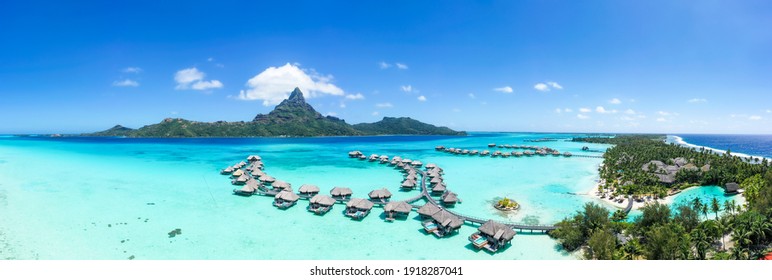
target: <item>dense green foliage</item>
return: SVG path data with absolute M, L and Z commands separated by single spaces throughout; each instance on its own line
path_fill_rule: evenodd
M 658 203 L 648 204 L 641 209 L 642 215 L 628 222 L 624 212 L 616 211 L 610 219 L 603 219 L 598 206 L 592 203 L 585 204 L 583 210 L 557 224 L 558 228 L 550 233 L 567 250 L 571 251 L 583 248 L 585 257 L 591 259 L 652 259 L 757 259 L 771 250 L 772 238 L 772 170 L 766 160 L 750 162 L 746 159 L 727 154 L 720 155 L 704 149 L 697 149 L 665 144 L 662 137 L 657 135 L 629 135 L 612 137 L 578 138 L 574 141 L 610 144 L 616 145 L 609 149 L 604 156 L 604 164 L 600 171 L 603 180 L 620 194 L 634 195 L 655 194 L 665 194 L 681 187 L 696 185 L 723 185 L 728 182 L 739 182 L 747 201 L 747 205 L 738 205 L 732 200 L 721 203 L 715 198 L 709 201 L 703 201 L 697 198 L 687 204 L 671 207 Z M 710 166 L 707 168 L 679 169 L 674 182 L 665 184 L 642 167 L 652 161 L 661 161 L 664 165 L 677 166 L 674 162 L 677 158 L 681 159 L 678 167 L 689 165 L 696 167 Z M 607 253 L 614 243 L 614 254 Z
M 385 118 L 381 121 L 375 123 L 350 125 L 343 120 L 332 116 L 323 116 L 307 103 L 298 88 L 288 98 L 278 105 L 268 114 L 259 114 L 251 122 L 199 122 L 180 119 L 167 119 L 157 124 L 145 126 L 135 130 L 119 126 L 114 127 L 108 130 L 84 135 L 89 136 L 161 137 L 269 137 L 278 136 L 299 137 L 324 136 L 390 135 L 404 134 L 409 135 L 465 135 L 465 132 L 458 132 L 445 127 L 438 127 L 408 118 Z
M 606 183 L 604 188 L 614 191 L 614 195 L 633 195 L 637 196 L 654 195 L 662 197 L 675 190 L 685 187 L 699 185 L 717 185 L 722 186 L 730 182 L 742 182 L 755 176 L 761 176 L 770 170 L 769 164 L 766 160 L 750 162 L 746 159 L 728 154 L 718 154 L 710 150 L 685 147 L 673 144 L 667 144 L 662 141 L 665 137 L 658 135 L 621 135 L 614 137 L 577 138 L 573 141 L 610 144 L 616 145 L 604 153 L 604 163 L 600 170 L 600 176 Z M 674 181 L 666 183 L 661 181 L 655 174 L 659 174 L 651 161 L 659 161 L 667 165 L 675 165 L 674 160 L 680 158 L 684 159 L 688 168 L 682 168 L 675 173 Z M 757 181 L 747 181 L 748 185 L 760 186 Z M 646 166 L 650 171 L 644 170 Z
M 385 117 L 381 121 L 373 123 L 365 123 L 353 125 L 353 128 L 365 134 L 372 135 L 396 134 L 411 135 L 465 135 L 465 132 L 458 132 L 446 127 L 438 127 L 428 124 L 406 117 L 399 118 Z

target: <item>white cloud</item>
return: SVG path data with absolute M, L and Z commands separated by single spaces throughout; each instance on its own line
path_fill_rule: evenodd
M 636 113 L 635 111 L 631 109 L 628 109 L 623 113 L 631 115 L 637 114 Z
M 388 103 L 377 103 L 375 106 L 379 108 L 392 108 L 393 106 L 392 104 L 387 102 Z
M 408 69 L 408 66 L 406 64 L 402 63 L 395 63 L 395 66 L 399 69 L 403 70 Z
M 622 116 L 620 119 L 624 121 L 631 121 L 635 120 L 635 118 L 628 116 Z
M 512 93 L 513 91 L 513 90 L 510 86 L 506 86 L 504 87 L 495 88 L 492 90 L 505 93 Z
M 670 112 L 662 111 L 658 111 L 657 114 L 663 116 L 668 116 L 672 114 Z
M 590 117 L 586 115 L 582 114 L 577 114 L 577 118 L 582 119 L 589 119 Z
M 246 100 L 263 100 L 263 105 L 265 106 L 277 104 L 288 97 L 290 92 L 297 86 L 304 93 L 305 98 L 313 98 L 328 95 L 340 96 L 344 95 L 344 91 L 335 85 L 331 83 L 333 77 L 320 75 L 314 71 L 299 68 L 297 64 L 292 64 L 288 63 L 283 66 L 277 67 L 270 67 L 248 80 L 247 85 L 249 89 L 240 91 L 239 99 Z
M 217 88 L 221 88 L 224 86 L 223 85 L 220 81 L 216 80 L 212 80 L 210 81 L 198 81 L 194 83 L 191 87 L 192 89 L 197 90 L 205 90 Z
M 561 90 L 564 88 L 561 85 L 555 82 L 547 82 L 547 85 L 551 86 L 552 88 Z
M 346 104 L 344 102 L 340 102 L 339 105 L 340 108 L 346 108 Z
M 138 87 L 139 85 L 140 84 L 136 81 L 130 79 L 126 79 L 124 80 L 119 81 L 115 81 L 111 84 L 114 86 L 119 87 Z
M 609 100 L 609 103 L 614 104 L 620 104 L 622 103 L 620 99 L 616 98 L 612 98 L 614 99 Z
M 561 108 L 557 108 L 556 107 L 555 112 L 559 114 L 562 113 L 562 109 Z
M 175 81 L 178 83 L 175 89 L 180 90 L 188 89 L 201 90 L 205 90 L 217 88 L 222 88 L 223 84 L 219 80 L 204 81 L 205 73 L 201 72 L 197 68 L 193 67 L 177 71 L 175 75 Z
M 583 113 L 588 113 L 592 111 L 591 109 L 587 108 L 580 108 L 579 111 Z
M 407 85 L 405 86 L 401 86 L 401 90 L 405 92 L 412 92 L 413 90 L 412 86 L 411 85 Z
M 659 118 L 657 118 L 656 121 L 659 122 L 663 122 L 667 121 L 665 118 L 661 117 Z
M 694 98 L 687 101 L 690 103 L 703 103 L 707 102 L 707 100 L 703 98 Z
M 391 67 L 391 64 L 387 63 L 382 61 L 383 62 L 378 63 L 378 64 L 381 70 L 382 69 L 386 69 Z
M 330 116 L 337 116 L 337 113 L 335 112 L 329 112 L 325 115 Z
M 373 116 L 378 116 L 380 113 L 378 111 L 374 111 L 370 114 Z
M 138 73 L 142 72 L 142 69 L 138 67 L 128 67 L 124 69 L 123 68 L 122 72 L 127 73 Z
M 365 98 L 361 93 L 358 93 L 354 94 L 347 94 L 345 97 L 345 99 L 352 100 L 360 100 Z
M 473 99 L 477 98 L 476 97 L 476 95 L 472 93 L 469 93 L 468 96 Z
M 762 117 L 757 115 L 752 115 L 754 116 L 750 116 L 748 119 L 752 121 L 757 121 L 762 119 Z
M 422 95 L 417 98 L 417 99 L 422 102 L 427 101 L 427 98 L 424 96 Z
M 597 106 L 595 111 L 598 113 L 605 114 L 614 114 L 618 112 L 617 110 L 607 110 L 603 107 L 601 106 Z
M 564 111 L 564 112 L 569 113 L 573 112 L 573 110 L 569 108 L 565 108 Z
M 772 113 L 772 110 L 768 109 L 767 111 L 766 109 L 766 113 L 769 113 L 767 114 Z
M 549 91 L 550 89 L 548 85 L 543 83 L 537 83 L 534 87 L 535 89 L 544 92 Z

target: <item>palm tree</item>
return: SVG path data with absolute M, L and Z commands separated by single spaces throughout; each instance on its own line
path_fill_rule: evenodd
M 706 221 L 708 218 L 707 216 L 708 212 L 708 205 L 706 204 L 702 204 L 702 208 L 700 212 L 702 212 L 705 217 Z
M 696 258 L 702 260 L 706 259 L 707 251 L 710 247 L 711 243 L 711 238 L 701 229 L 696 229 L 691 232 L 691 237 L 695 247 L 696 251 Z
M 716 219 L 718 219 L 718 213 L 721 209 L 718 199 L 715 197 L 714 197 L 711 202 L 711 209 L 715 214 Z
M 628 260 L 635 260 L 639 258 L 642 254 L 642 249 L 637 239 L 632 239 L 625 244 L 623 248 L 624 254 L 625 252 L 625 256 L 624 258 Z
M 699 213 L 701 211 L 703 204 L 700 199 L 699 197 L 695 197 L 693 201 L 692 202 L 692 206 L 695 211 Z
M 734 200 L 728 200 L 724 202 L 724 207 L 723 207 L 725 211 L 733 215 L 734 213 Z

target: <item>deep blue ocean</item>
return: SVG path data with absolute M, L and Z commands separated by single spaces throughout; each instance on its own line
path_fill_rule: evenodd
M 708 147 L 721 150 L 730 150 L 736 153 L 741 153 L 755 156 L 772 157 L 772 135 L 707 135 L 685 134 L 679 134 L 678 136 L 682 137 L 685 142 L 695 145 Z

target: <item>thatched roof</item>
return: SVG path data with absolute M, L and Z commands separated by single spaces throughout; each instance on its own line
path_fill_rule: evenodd
M 421 215 L 427 216 L 431 216 L 440 211 L 441 211 L 441 209 L 433 204 L 431 203 L 426 203 L 426 204 L 419 208 L 417 212 Z
M 406 180 L 416 181 L 417 179 L 417 175 L 413 174 L 409 174 L 405 177 L 405 181 Z
M 232 173 L 232 177 L 238 177 L 244 174 L 243 170 L 239 169 L 237 170 L 236 170 Z
M 231 167 L 228 167 L 224 169 L 220 172 L 225 173 L 231 173 L 235 170 Z
M 725 192 L 728 193 L 733 193 L 738 191 L 739 190 L 739 186 L 737 183 L 731 182 L 732 183 L 727 183 L 725 186 Z
M 251 173 L 252 176 L 255 177 L 259 177 L 265 175 L 265 174 L 262 170 L 258 169 L 254 169 Z
M 501 224 L 492 220 L 489 220 L 477 229 L 484 234 L 494 238 L 494 239 L 505 242 L 512 240 L 516 233 L 511 227 Z
M 300 197 L 296 194 L 290 191 L 282 191 L 275 195 L 275 199 L 281 199 L 287 201 L 297 201 Z
M 452 192 L 446 192 L 442 197 L 442 202 L 449 203 L 453 203 L 458 202 L 458 199 L 456 194 Z
M 711 166 L 709 165 L 711 164 L 705 164 L 705 165 L 701 167 L 701 171 L 703 172 L 707 172 L 710 171 Z
M 260 187 L 260 182 L 254 179 L 250 178 L 250 179 L 246 181 L 246 186 L 250 186 L 252 188 L 256 190 Z
M 444 182 L 442 178 L 438 176 L 439 177 L 436 177 L 432 178 L 430 182 L 432 184 L 436 184 Z
M 256 191 L 257 189 L 254 184 L 245 184 L 241 189 L 242 192 L 252 193 Z
M 263 182 L 271 183 L 276 181 L 277 180 L 273 177 L 266 174 L 263 175 L 258 178 L 258 179 Z
M 316 203 L 321 205 L 330 206 L 335 204 L 336 200 L 329 196 L 320 194 L 316 195 L 310 199 L 310 203 Z
M 303 194 L 317 193 L 320 192 L 320 188 L 318 186 L 309 184 L 304 184 L 299 188 L 299 192 Z
M 678 158 L 673 159 L 674 164 L 679 167 L 686 165 L 688 162 L 689 161 L 682 157 L 678 157 Z
M 261 159 L 261 157 L 257 155 L 251 155 L 247 157 L 247 160 L 250 161 L 260 161 Z
M 336 196 L 344 196 L 353 194 L 352 190 L 350 188 L 344 187 L 334 187 L 330 192 L 331 195 Z
M 415 181 L 409 180 L 405 180 L 402 184 L 401 186 L 404 187 L 415 187 L 416 183 Z
M 413 161 L 412 164 L 414 166 L 421 166 L 424 164 L 420 161 L 416 160 L 417 161 Z
M 436 184 L 432 189 L 433 192 L 443 192 L 447 190 L 446 185 L 442 183 L 438 184 Z
M 409 204 L 403 201 L 398 201 L 400 202 L 391 202 L 387 203 L 384 207 L 384 211 L 389 212 L 408 213 L 412 210 L 412 206 Z
M 291 184 L 287 182 L 281 180 L 277 180 L 270 185 L 275 188 L 279 188 L 283 189 L 290 188 L 291 186 Z
M 432 219 L 442 226 L 447 227 L 453 229 L 458 229 L 463 225 L 463 221 L 456 216 L 452 214 L 447 211 L 441 210 L 432 215 L 431 214 Z
M 653 160 L 647 163 L 646 163 L 642 166 L 642 170 L 649 172 L 665 173 L 667 165 L 661 161 Z M 650 170 L 650 166 L 653 164 L 654 168 L 655 166 L 654 170 Z
M 433 163 L 428 163 L 430 164 L 426 164 L 425 167 L 427 169 L 432 169 L 437 167 L 437 165 Z
M 245 174 L 243 174 L 237 178 L 236 181 L 239 182 L 246 182 L 251 178 Z
M 374 204 L 370 201 L 365 199 L 357 198 L 352 198 L 346 205 L 347 207 L 351 208 L 351 207 L 363 210 L 369 210 L 373 208 Z
M 389 198 L 393 195 L 392 194 L 388 189 L 384 188 L 380 189 L 379 189 L 371 191 L 368 195 L 371 199 L 376 199 Z

